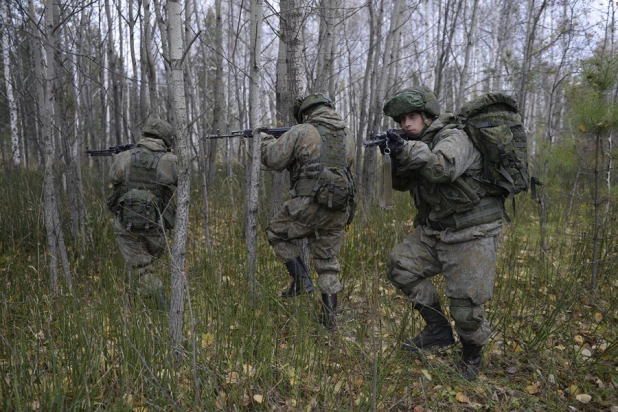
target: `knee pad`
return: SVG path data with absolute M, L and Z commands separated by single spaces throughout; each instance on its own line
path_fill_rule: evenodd
M 471 333 L 477 331 L 482 324 L 483 318 L 482 314 L 483 310 L 482 306 L 474 305 L 470 299 L 464 299 L 450 298 L 450 313 L 454 320 L 455 320 L 456 326 L 465 332 Z

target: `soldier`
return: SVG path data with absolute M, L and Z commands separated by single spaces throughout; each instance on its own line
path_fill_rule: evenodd
M 392 130 L 387 131 L 387 144 L 393 159 L 392 173 L 394 190 L 410 191 L 418 212 L 414 220 L 414 231 L 392 250 L 387 271 L 388 279 L 408 296 L 413 306 L 425 321 L 426 326 L 418 335 L 402 344 L 404 349 L 415 352 L 437 347 L 447 347 L 454 344 L 451 326 L 440 305 L 437 291 L 430 281 L 432 277 L 442 272 L 446 282 L 445 294 L 449 300 L 450 313 L 463 346 L 462 356 L 457 366 L 467 380 L 473 380 L 478 376 L 481 365 L 483 346 L 487 343 L 491 330 L 484 312 L 484 304 L 489 301 L 493 293 L 498 237 L 501 232 L 504 207 L 503 198 L 488 196 L 479 181 L 482 176 L 482 156 L 466 133 L 448 124 L 452 118 L 447 114 L 440 116 L 440 106 L 434 93 L 423 87 L 416 87 L 398 92 L 385 103 L 383 110 L 408 134 L 409 140 L 405 140 Z
M 156 262 L 163 254 L 167 247 L 165 229 L 173 229 L 175 222 L 176 204 L 174 195 L 176 190 L 178 176 L 177 167 L 177 157 L 170 152 L 174 135 L 172 125 L 160 119 L 149 119 L 142 130 L 142 139 L 129 151 L 120 152 L 115 158 L 110 171 L 110 179 L 113 185 L 113 192 L 107 202 L 109 208 L 115 216 L 114 229 L 122 255 L 137 277 L 137 291 L 139 295 L 152 301 L 156 308 L 166 311 L 168 307 L 163 288 L 163 284 L 154 271 Z
M 291 178 L 291 197 L 272 220 L 266 230 L 268 240 L 277 256 L 285 265 L 292 279 L 289 289 L 281 294 L 284 299 L 313 291 L 308 271 L 300 258 L 300 248 L 296 240 L 307 238 L 315 269 L 318 274 L 318 287 L 322 295 L 323 311 L 321 322 L 330 332 L 336 329 L 335 314 L 337 307 L 337 293 L 343 288 L 337 276 L 341 269 L 337 256 L 343 242 L 345 226 L 352 221 L 354 205 L 353 201 L 354 181 L 350 172 L 354 157 L 354 139 L 337 112 L 332 101 L 323 94 L 317 93 L 298 100 L 293 110 L 298 124 L 276 140 L 271 136 L 264 136 L 261 148 L 261 161 L 268 169 L 280 171 L 288 168 Z M 335 190 L 330 195 L 324 194 L 320 188 L 330 171 L 338 175 L 341 181 L 333 186 Z M 345 186 L 341 193 L 337 191 Z

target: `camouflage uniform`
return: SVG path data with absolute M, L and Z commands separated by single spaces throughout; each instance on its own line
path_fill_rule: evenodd
M 114 231 L 117 237 L 120 251 L 128 265 L 133 269 L 138 281 L 137 290 L 141 296 L 161 296 L 163 289 L 163 283 L 155 272 L 156 261 L 166 252 L 167 244 L 164 231 L 159 224 L 147 231 L 128 230 L 121 221 L 118 212 L 118 201 L 126 191 L 127 181 L 131 168 L 132 151 L 126 151 L 116 155 L 109 174 L 113 187 L 113 192 L 108 200 L 108 205 L 110 209 L 116 216 L 114 220 Z M 158 162 L 156 169 L 157 186 L 161 188 L 165 212 L 163 217 L 173 227 L 175 215 L 175 192 L 178 178 L 177 163 L 177 157 L 167 150 L 166 144 L 163 140 L 153 137 L 144 137 L 136 144 L 136 148 L 143 148 L 150 152 L 164 152 Z
M 350 167 L 354 162 L 354 140 L 341 118 L 333 109 L 326 106 L 320 106 L 311 112 L 305 123 L 294 126 L 287 132 L 277 139 L 271 136 L 263 137 L 261 149 L 261 161 L 268 169 L 281 171 L 287 168 L 291 172 L 292 182 L 291 199 L 285 202 L 281 209 L 271 221 L 266 231 L 269 242 L 272 246 L 277 257 L 284 263 L 292 260 L 300 255 L 300 247 L 294 240 L 307 238 L 315 269 L 318 274 L 318 287 L 323 294 L 336 294 L 343 288 L 337 276 L 341 269 L 337 257 L 343 242 L 345 228 L 349 211 L 333 211 L 319 206 L 311 196 L 297 196 L 294 189 L 295 178 L 302 166 L 311 160 L 320 157 L 321 136 L 316 127 L 310 123 L 315 122 L 326 124 L 335 129 L 345 129 L 346 139 L 346 162 Z
M 415 231 L 390 253 L 388 271 L 388 278 L 397 287 L 406 293 L 413 304 L 429 305 L 438 300 L 438 292 L 428 279 L 442 272 L 446 281 L 445 292 L 450 301 L 451 313 L 455 320 L 455 330 L 469 341 L 483 346 L 492 332 L 484 315 L 483 304 L 490 300 L 493 293 L 497 240 L 502 228 L 502 200 L 498 198 L 483 198 L 484 191 L 477 181 L 482 172 L 482 157 L 466 134 L 460 130 L 444 128 L 444 123 L 438 118 L 427 128 L 420 141 L 408 141 L 401 152 L 395 156 L 398 165 L 393 176 L 393 188 L 397 190 L 409 190 L 419 211 L 414 220 Z M 482 200 L 474 206 L 487 205 L 487 213 L 477 213 L 475 208 L 467 210 L 472 204 L 468 195 L 454 183 L 457 179 L 468 180 L 468 185 Z
M 492 333 L 484 312 L 484 304 L 490 300 L 493 293 L 498 237 L 501 233 L 504 206 L 502 197 L 491 197 L 480 182 L 483 177 L 483 158 L 467 134 L 453 125 L 453 116 L 448 114 L 440 115 L 440 108 L 435 95 L 424 87 L 404 90 L 385 103 L 384 112 L 410 131 L 415 129 L 413 139 L 404 141 L 398 133 L 387 132 L 389 146 L 393 146 L 393 189 L 410 192 L 418 212 L 414 220 L 415 230 L 390 253 L 387 275 L 391 282 L 405 293 L 426 322 L 426 327 L 417 336 L 403 343 L 404 349 L 416 351 L 449 346 L 454 343 L 451 327 L 440 306 L 437 290 L 430 281 L 431 277 L 443 273 L 446 282 L 445 293 L 449 300 L 450 312 L 463 346 L 462 357 L 458 367 L 466 379 L 475 379 L 479 372 L 482 358 L 482 349 Z

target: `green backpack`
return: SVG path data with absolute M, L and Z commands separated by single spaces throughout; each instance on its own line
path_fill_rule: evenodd
M 520 114 L 517 107 L 517 102 L 510 96 L 498 93 L 487 93 L 463 105 L 456 116 L 457 126 L 465 131 L 483 156 L 484 175 L 480 181 L 486 190 L 488 196 L 500 196 L 511 198 L 516 194 L 527 191 L 531 182 L 528 170 L 527 145 L 527 137 Z
M 147 231 L 158 228 L 160 224 L 159 218 L 162 211 L 161 188 L 157 181 L 157 165 L 164 152 L 152 152 L 144 148 L 139 147 L 131 150 L 131 161 L 130 170 L 127 174 L 124 186 L 126 191 L 119 199 L 117 212 L 121 222 L 127 231 Z
M 122 196 L 119 202 L 120 210 L 120 220 L 128 231 L 148 231 L 159 226 L 159 217 L 160 203 L 158 198 L 150 191 L 139 189 L 131 189 Z

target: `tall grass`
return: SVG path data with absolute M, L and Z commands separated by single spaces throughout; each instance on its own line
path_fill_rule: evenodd
M 595 299 L 588 292 L 591 253 L 589 208 L 580 200 L 566 232 L 562 219 L 568 203 L 561 190 L 549 187 L 549 255 L 541 252 L 536 204 L 522 195 L 518 200 L 517 215 L 505 232 L 499 256 L 495 294 L 487 309 L 495 332 L 487 349 L 483 376 L 473 384 L 461 379 L 454 369 L 459 347 L 416 357 L 398 350 L 398 342 L 417 333 L 424 326 L 406 299 L 385 280 L 385 266 L 390 250 L 412 230 L 413 208 L 408 194 L 396 194 L 394 211 L 371 210 L 364 222 L 360 213 L 349 229 L 341 254 L 343 291 L 340 296 L 339 331 L 329 335 L 318 322 L 319 292 L 283 301 L 278 296 L 290 281 L 282 264 L 277 261 L 262 232 L 259 236 L 258 257 L 259 304 L 255 308 L 247 302 L 246 249 L 241 222 L 232 216 L 242 216 L 242 193 L 236 187 L 235 206 L 227 199 L 229 179 L 211 188 L 210 223 L 212 250 L 208 250 L 203 234 L 199 191 L 192 193 L 191 226 L 186 263 L 194 322 L 185 317 L 185 354 L 177 364 L 169 343 L 167 314 L 155 311 L 130 292 L 128 270 L 118 251 L 101 189 L 100 172 L 85 176 L 91 240 L 83 254 L 71 247 L 75 289 L 52 300 L 48 288 L 41 192 L 42 177 L 33 171 L 0 176 L 0 193 L 6 201 L 0 203 L 1 241 L 0 270 L 4 275 L 0 298 L 0 410 L 77 410 L 315 410 L 444 410 L 563 410 L 570 406 L 593 410 L 618 404 L 613 390 L 617 388 L 616 322 L 617 302 L 615 268 L 617 252 L 615 220 L 604 227 L 603 266 Z M 165 257 L 158 265 L 169 292 L 169 261 Z M 267 203 L 263 201 L 259 222 L 262 229 L 267 225 Z M 576 399 L 579 393 L 593 396 L 588 404 Z M 441 288 L 445 283 L 438 276 L 436 284 Z

